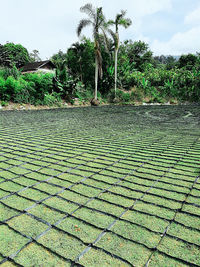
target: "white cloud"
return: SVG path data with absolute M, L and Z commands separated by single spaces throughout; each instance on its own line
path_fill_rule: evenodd
M 165 42 L 161 42 L 158 40 L 154 40 L 152 44 L 151 43 L 151 48 L 155 55 L 159 55 L 163 54 L 166 55 L 178 55 L 183 54 L 200 52 L 200 37 L 199 39 L 200 33 L 200 26 L 197 26 L 187 31 L 183 32 L 176 33 L 169 41 Z
M 0 43 L 4 43 L 8 41 L 21 44 L 28 48 L 29 51 L 36 49 L 40 51 L 40 55 L 44 58 L 49 57 L 60 49 L 64 51 L 74 42 L 78 41 L 76 30 L 78 24 L 81 18 L 87 17 L 88 16 L 80 12 L 80 7 L 89 2 L 90 2 L 95 6 L 102 6 L 107 18 L 114 18 L 116 14 L 122 9 L 127 10 L 127 17 L 131 18 L 133 22 L 132 26 L 126 30 L 121 30 L 120 32 L 121 40 L 128 39 L 139 40 L 137 39 L 148 40 L 148 38 L 143 36 L 142 31 L 142 19 L 147 15 L 151 15 L 161 11 L 171 10 L 173 0 L 125 0 L 121 1 L 111 0 L 75 0 L 71 1 L 63 0 L 7 0 L 1 2 L 0 31 Z M 82 33 L 89 37 L 91 30 L 89 29 Z
M 162 55 L 160 54 L 169 55 L 178 55 L 192 53 L 200 52 L 200 4 L 196 9 L 192 11 L 185 15 L 183 27 L 184 27 L 184 25 L 187 30 L 180 32 L 178 32 L 171 37 L 168 41 L 164 42 L 162 42 L 158 40 L 154 40 L 151 44 L 151 48 L 155 55 Z
M 184 20 L 185 24 L 200 24 L 200 6 L 188 14 L 186 15 Z

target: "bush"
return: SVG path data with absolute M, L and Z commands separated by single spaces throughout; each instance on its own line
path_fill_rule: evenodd
M 93 97 L 93 93 L 91 88 L 89 87 L 85 88 L 85 87 L 82 82 L 78 81 L 75 87 L 75 94 L 74 94 L 76 98 L 78 98 L 81 102 L 84 101 L 90 101 Z M 99 90 L 98 92 L 98 98 L 101 97 Z
M 0 71 L 0 74 L 3 74 L 3 76 L 0 76 L 0 98 L 5 101 L 13 101 L 17 103 L 27 103 L 34 104 L 39 101 L 43 103 L 45 95 L 50 95 L 53 91 L 53 75 L 51 74 L 43 74 L 31 73 L 23 75 L 22 75 L 18 78 L 14 78 L 14 76 L 8 76 L 7 78 L 7 69 L 5 70 L 6 69 Z
M 59 94 L 54 92 L 50 94 L 49 93 L 45 94 L 43 102 L 44 105 L 52 106 L 55 105 L 59 105 L 61 103 L 61 99 Z
M 13 68 L 4 68 L 0 69 L 0 77 L 2 77 L 6 80 L 9 76 L 11 76 L 16 79 L 17 79 L 19 78 L 21 74 L 19 70 L 14 66 Z
M 131 96 L 129 92 L 125 92 L 121 90 L 117 89 L 116 92 L 116 99 L 115 96 L 115 92 L 113 89 L 110 95 L 110 98 L 112 102 L 114 99 L 120 102 L 130 102 Z
M 0 99 L 3 99 L 4 100 L 6 88 L 5 85 L 5 79 L 2 77 L 0 77 Z
M 52 93 L 54 88 L 53 83 L 53 79 L 54 75 L 52 74 L 46 73 L 48 74 L 36 73 L 29 73 L 23 75 L 23 79 L 29 83 L 31 83 L 31 87 L 34 89 L 34 93 L 33 96 L 35 99 L 43 101 L 44 97 L 46 94 L 50 94 Z
M 1 106 L 5 106 L 3 107 L 8 106 L 9 103 L 6 101 L 1 101 Z
M 14 102 L 18 103 L 22 103 L 29 104 L 27 103 L 34 104 L 35 104 L 36 100 L 35 96 L 34 98 L 35 93 L 34 84 L 33 82 L 29 82 L 25 81 L 21 78 L 19 79 L 20 89 L 16 92 L 15 93 L 13 99 Z
M 20 90 L 19 86 L 18 81 L 14 78 L 11 76 L 10 76 L 6 79 L 5 84 L 5 89 L 3 97 L 3 99 L 9 101 L 9 100 L 13 100 L 14 93 L 15 94 L 18 90 L 19 88 Z
M 132 87 L 136 87 L 138 92 L 139 88 L 144 93 L 144 97 L 149 97 L 159 102 L 165 99 L 176 98 L 182 101 L 196 101 L 194 102 L 200 101 L 200 71 L 193 69 L 192 71 L 184 69 L 177 69 L 167 70 L 162 68 L 158 69 L 152 67 L 147 69 L 142 73 L 136 70 L 127 76 L 127 82 L 126 84 L 128 89 Z

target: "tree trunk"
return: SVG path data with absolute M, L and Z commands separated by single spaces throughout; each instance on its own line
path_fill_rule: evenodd
M 97 94 L 98 80 L 98 59 L 96 53 L 95 55 L 95 86 L 94 99 L 97 100 Z
M 80 61 L 80 79 L 83 84 L 83 79 L 82 72 L 83 74 L 82 69 L 82 65 Z
M 117 67 L 118 53 L 118 49 L 119 48 L 115 49 L 115 98 L 116 98 L 117 84 Z

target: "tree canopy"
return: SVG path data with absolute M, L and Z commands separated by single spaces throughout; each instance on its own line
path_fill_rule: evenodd
M 6 45 L 0 45 L 0 65 L 3 66 L 12 67 L 10 66 L 15 66 L 18 68 L 31 61 L 29 54 L 27 49 L 20 44 L 8 43 L 4 44 Z

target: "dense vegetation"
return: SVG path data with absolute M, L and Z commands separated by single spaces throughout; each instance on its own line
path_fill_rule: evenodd
M 129 40 L 119 43 L 118 26 L 128 27 L 132 22 L 128 19 L 124 18 L 125 12 L 123 11 L 117 15 L 115 20 L 106 22 L 101 8 L 96 10 L 89 5 L 85 5 L 81 10 L 90 15 L 93 11 L 95 18 L 99 17 L 96 21 L 92 21 L 85 19 L 81 20 L 77 30 L 79 36 L 83 28 L 88 25 L 99 28 L 94 34 L 94 40 L 83 37 L 79 42 L 75 43 L 65 52 L 60 51 L 51 57 L 52 62 L 56 65 L 56 74 L 20 74 L 20 67 L 28 62 L 40 60 L 37 49 L 29 54 L 26 48 L 21 45 L 16 45 L 12 43 L 7 43 L 4 45 L 0 45 L 0 100 L 4 102 L 11 101 L 19 103 L 44 104 L 50 105 L 52 104 L 61 103 L 61 99 L 73 103 L 75 98 L 78 98 L 80 103 L 92 100 L 95 90 L 95 98 L 105 102 L 126 102 L 130 103 L 141 102 L 181 102 L 185 101 L 196 102 L 200 102 L 200 53 L 195 54 L 182 55 L 178 59 L 172 56 L 166 56 L 154 57 L 146 42 Z M 115 25 L 116 32 L 111 31 L 110 25 Z

